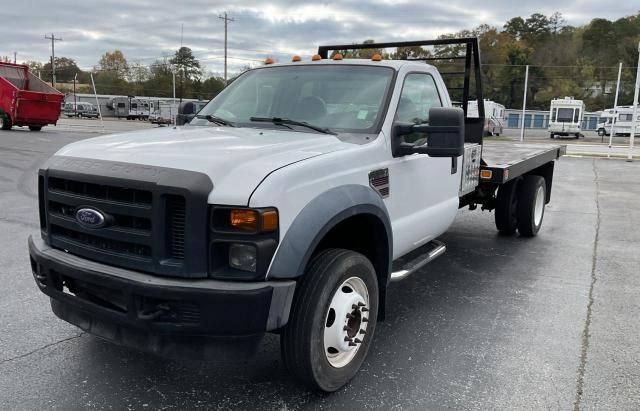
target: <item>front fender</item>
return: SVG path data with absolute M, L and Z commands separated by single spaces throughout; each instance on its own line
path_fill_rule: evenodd
M 384 203 L 379 195 L 370 187 L 353 184 L 333 188 L 321 194 L 308 203 L 293 221 L 281 242 L 272 261 L 266 277 L 272 279 L 292 279 L 302 276 L 309 261 L 315 249 L 326 234 L 339 223 L 350 217 L 360 214 L 370 214 L 376 216 L 383 224 L 385 228 L 388 254 L 387 258 L 388 264 L 385 273 L 378 273 L 382 280 L 381 285 L 386 285 L 391 267 L 393 246 L 392 231 L 388 212 Z

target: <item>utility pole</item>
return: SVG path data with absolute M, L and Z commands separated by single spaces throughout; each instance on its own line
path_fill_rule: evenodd
M 17 64 L 17 52 L 14 51 L 14 64 Z
M 46 35 L 45 34 L 45 39 L 51 40 L 51 46 L 52 52 L 51 56 L 52 78 L 52 86 L 55 88 L 56 79 L 55 74 L 55 41 L 62 41 L 62 39 L 60 38 L 56 38 L 54 34 L 52 33 L 50 37 Z
M 227 83 L 227 32 L 228 22 L 232 22 L 236 20 L 227 16 L 227 12 L 225 12 L 223 16 L 221 15 L 218 17 L 223 20 L 224 20 L 225 36 L 224 34 L 224 73 L 225 87 Z

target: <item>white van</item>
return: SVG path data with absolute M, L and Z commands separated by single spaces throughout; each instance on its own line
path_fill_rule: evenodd
M 555 99 L 551 101 L 550 114 L 550 118 L 548 130 L 551 138 L 558 136 L 574 136 L 577 140 L 581 135 L 581 125 L 585 108 L 583 100 L 577 100 L 572 97 L 565 97 L 562 99 Z

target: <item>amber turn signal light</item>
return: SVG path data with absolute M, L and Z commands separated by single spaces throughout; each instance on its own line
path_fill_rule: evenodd
M 269 210 L 262 213 L 262 221 L 261 228 L 263 232 L 267 232 L 276 231 L 278 228 L 278 214 L 276 210 Z
M 238 210 L 231 210 L 230 215 L 230 226 L 237 229 L 244 231 L 253 232 L 257 231 L 258 213 L 254 210 L 244 210 L 240 209 Z

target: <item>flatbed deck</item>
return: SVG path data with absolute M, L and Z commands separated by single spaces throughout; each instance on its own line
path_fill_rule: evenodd
M 487 170 L 491 171 L 490 178 L 481 178 L 481 182 L 486 182 L 498 184 L 503 184 L 530 171 L 558 158 L 566 153 L 566 145 L 538 144 L 531 144 L 510 142 L 498 143 L 484 143 L 482 151 L 482 161 L 481 170 Z

